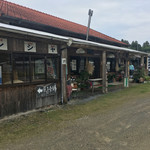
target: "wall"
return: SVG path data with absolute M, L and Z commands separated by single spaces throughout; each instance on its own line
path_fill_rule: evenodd
M 58 78 L 56 79 L 49 79 L 44 81 L 36 82 L 21 83 L 5 85 L 0 85 L 0 118 L 2 118 L 9 115 L 15 114 L 20 112 L 24 112 L 30 110 L 35 109 L 53 104 L 56 104 L 60 102 L 60 55 L 59 50 L 60 44 L 57 40 L 57 42 L 40 38 L 11 33 L 2 31 L 0 31 L 0 37 L 3 38 L 7 38 L 8 44 L 8 50 L 4 52 L 9 53 L 19 53 L 20 55 L 29 54 L 29 52 L 25 52 L 24 49 L 24 41 L 29 41 L 36 42 L 36 52 L 32 54 L 37 55 L 35 54 L 41 55 L 41 54 L 52 58 L 55 56 L 58 60 L 57 66 L 57 70 Z M 57 91 L 55 93 L 44 96 L 37 96 L 37 87 L 40 86 L 45 86 L 52 83 L 56 84 Z M 58 46 L 58 54 L 52 54 L 48 54 L 48 44 L 53 44 Z M 0 50 L 1 53 L 4 50 Z

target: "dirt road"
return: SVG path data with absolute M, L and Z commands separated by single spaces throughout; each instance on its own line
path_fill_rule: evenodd
M 48 133 L 45 128 L 46 132 L 41 134 L 40 136 L 36 136 L 26 140 L 18 143 L 7 145 L 5 149 L 10 150 L 149 150 L 150 148 L 150 99 L 148 96 L 147 98 L 134 100 L 129 102 L 125 103 L 121 106 L 108 111 L 105 113 L 98 114 L 94 114 L 78 119 L 74 121 L 66 121 L 67 127 L 59 130 Z

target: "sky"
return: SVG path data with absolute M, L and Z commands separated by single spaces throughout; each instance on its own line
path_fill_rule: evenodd
M 149 41 L 150 43 L 150 0 L 6 0 L 20 5 L 21 5 L 52 15 L 77 23 L 87 26 L 88 22 L 88 10 L 91 9 L 93 10 L 93 14 L 90 27 L 95 30 L 112 37 L 117 39 L 120 40 L 122 39 L 127 40 L 131 43 L 133 41 L 138 41 L 138 43 L 142 45 L 145 41 Z

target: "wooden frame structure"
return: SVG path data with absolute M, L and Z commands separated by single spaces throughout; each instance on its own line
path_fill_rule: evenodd
M 116 55 L 122 55 L 125 61 L 126 67 L 125 72 L 126 78 L 128 78 L 129 56 L 132 55 L 140 55 L 142 59 L 141 60 L 141 64 L 144 65 L 144 57 L 147 57 L 147 54 L 129 49 L 120 47 L 103 44 L 98 43 L 74 38 L 70 38 L 66 37 L 39 31 L 19 27 L 0 23 L 0 39 L 7 39 L 7 48 L 6 50 L 2 48 L 0 51 L 0 56 L 2 53 L 6 53 L 10 55 L 10 66 L 12 67 L 10 79 L 10 83 L 6 84 L 1 83 L 0 88 L 0 117 L 4 117 L 4 116 L 41 107 L 61 102 L 62 103 L 67 103 L 66 89 L 66 85 L 67 75 L 70 70 L 69 69 L 70 64 L 69 59 L 72 56 L 83 57 L 87 58 L 90 57 L 94 58 L 99 58 L 99 66 L 98 70 L 100 70 L 99 75 L 102 79 L 102 89 L 103 93 L 108 93 L 107 84 L 107 56 L 109 53 L 113 53 Z M 16 54 L 19 54 L 25 60 L 21 63 L 23 64 L 27 63 L 27 61 L 24 57 L 28 54 L 28 66 L 29 77 L 28 82 L 23 82 L 15 83 L 14 80 L 15 77 L 14 72 L 15 64 L 16 60 L 14 60 Z M 35 59 L 34 65 L 38 66 L 39 61 L 43 69 L 42 71 L 44 77 L 37 76 L 43 80 L 35 81 L 33 80 L 32 69 L 33 62 L 32 55 L 43 59 Z M 47 62 L 47 58 L 52 58 L 57 59 L 57 63 L 55 65 L 57 72 L 57 78 L 48 78 Z M 36 52 L 25 52 L 25 41 L 36 43 Z M 57 47 L 57 53 L 49 53 L 49 44 Z M 77 49 L 81 49 L 85 50 L 85 53 L 76 53 Z M 1 63 L 1 72 L 3 72 L 3 67 Z M 19 59 L 16 64 L 21 62 Z M 25 65 L 22 67 L 28 69 Z M 50 49 L 53 50 L 54 46 Z M 0 76 L 2 78 L 4 76 Z

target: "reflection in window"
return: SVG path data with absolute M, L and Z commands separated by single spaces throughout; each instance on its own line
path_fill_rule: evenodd
M 58 79 L 57 73 L 57 59 L 53 57 L 54 58 L 49 58 L 45 59 L 45 56 L 34 55 L 26 54 L 18 54 L 20 53 L 9 54 L 4 52 L 0 52 L 0 85 L 7 84 L 26 83 L 28 83 L 40 81 L 45 81 L 53 79 Z M 12 61 L 11 59 L 12 57 Z
M 11 71 L 12 73 L 11 60 L 10 62 L 11 59 L 10 54 L 2 53 L 0 55 L 0 85 L 5 84 L 11 84 Z
M 47 58 L 47 79 L 56 79 L 57 77 L 57 72 L 56 68 L 57 64 L 57 59 L 51 58 Z
M 18 54 L 16 54 L 12 57 L 14 58 L 13 61 L 13 83 L 18 83 L 29 82 L 29 57 L 25 57 L 25 56 Z
M 45 57 L 41 58 L 40 58 L 32 56 L 31 59 L 31 75 L 32 81 L 41 81 L 45 80 L 45 64 L 44 61 L 45 63 L 44 58 Z

